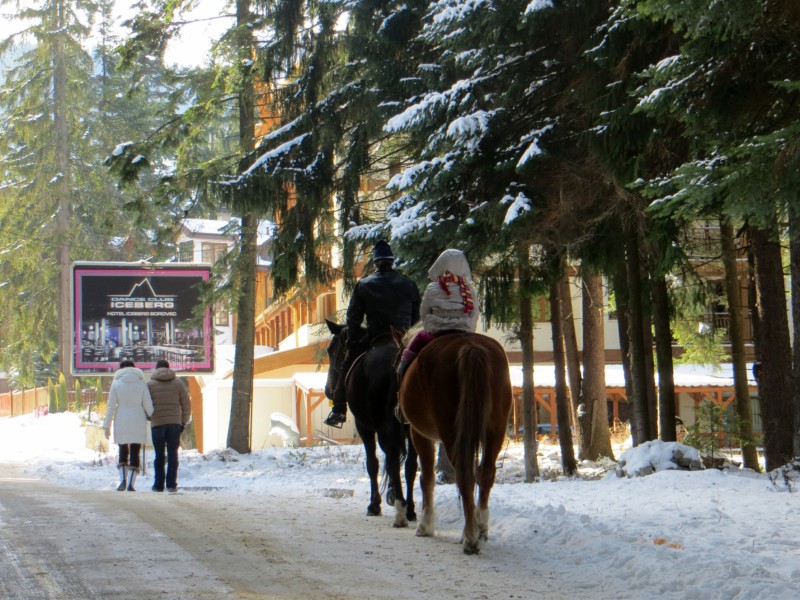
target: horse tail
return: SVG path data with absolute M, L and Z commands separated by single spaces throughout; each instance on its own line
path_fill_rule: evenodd
M 456 417 L 453 464 L 457 480 L 463 483 L 465 487 L 475 487 L 475 465 L 477 457 L 484 444 L 488 419 L 491 395 L 491 365 L 487 350 L 480 346 L 465 346 L 460 349 L 456 358 L 456 363 L 459 391 L 459 402 Z

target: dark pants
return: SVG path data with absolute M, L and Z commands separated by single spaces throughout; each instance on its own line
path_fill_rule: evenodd
M 154 463 L 154 488 L 163 492 L 165 485 L 165 450 L 166 452 L 166 488 L 177 488 L 178 456 L 178 451 L 182 429 L 179 424 L 168 424 L 152 427 L 151 431 L 155 454 Z
M 138 472 L 140 468 L 140 458 L 141 444 L 134 443 L 130 444 L 119 444 L 119 453 L 118 466 L 127 466 Z

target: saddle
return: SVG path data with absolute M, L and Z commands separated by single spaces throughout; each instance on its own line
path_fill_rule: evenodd
M 346 383 L 351 373 L 358 363 L 362 361 L 367 353 L 374 348 L 389 342 L 394 343 L 391 333 L 380 334 L 368 340 L 366 335 L 356 342 L 348 352 L 353 354 L 352 360 L 344 375 Z

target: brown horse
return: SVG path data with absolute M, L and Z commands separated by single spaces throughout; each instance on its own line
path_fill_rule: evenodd
M 466 554 L 478 554 L 482 541 L 488 539 L 489 511 L 488 504 L 496 473 L 496 460 L 504 442 L 512 397 L 512 390 L 506 354 L 499 343 L 484 335 L 458 332 L 439 336 L 423 348 L 404 376 L 399 392 L 399 403 L 404 416 L 410 422 L 412 439 L 419 456 L 421 466 L 422 516 L 416 532 L 418 536 L 434 536 L 435 442 L 441 441 L 456 472 L 456 479 L 463 506 L 465 522 L 462 539 L 463 549 Z M 478 507 L 476 511 L 475 498 L 476 482 L 479 489 Z

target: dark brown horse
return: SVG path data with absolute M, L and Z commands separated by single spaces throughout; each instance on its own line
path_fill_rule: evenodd
M 383 450 L 385 457 L 385 471 L 388 478 L 387 499 L 396 509 L 394 527 L 406 527 L 409 521 L 416 521 L 413 491 L 417 470 L 417 456 L 411 443 L 408 428 L 397 419 L 394 411 L 397 400 L 397 379 L 394 364 L 398 351 L 398 346 L 389 334 L 371 342 L 368 348 L 352 365 L 348 373 L 342 373 L 346 346 L 347 330 L 345 326 L 325 320 L 332 336 L 328 346 L 329 368 L 325 391 L 328 397 L 332 398 L 340 377 L 345 377 L 347 403 L 355 420 L 356 428 L 365 448 L 367 470 L 370 481 L 370 502 L 366 514 L 373 516 L 380 515 L 382 499 L 378 483 L 379 465 L 377 445 Z M 405 464 L 406 494 L 404 497 L 400 469 Z
M 462 541 L 464 553 L 478 554 L 482 541 L 488 539 L 489 517 L 489 498 L 496 476 L 496 460 L 504 442 L 512 397 L 512 390 L 506 354 L 500 344 L 487 336 L 471 333 L 451 333 L 436 338 L 425 347 L 406 372 L 399 391 L 399 401 L 402 412 L 411 425 L 411 436 L 421 464 L 422 516 L 416 532 L 418 536 L 434 536 L 435 442 L 441 441 L 454 468 L 465 519 Z M 475 496 L 476 483 L 479 489 L 478 507 L 476 511 Z

